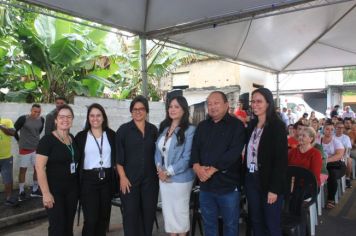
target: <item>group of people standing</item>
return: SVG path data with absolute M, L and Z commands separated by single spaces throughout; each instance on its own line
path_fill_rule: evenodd
M 110 217 L 111 201 L 115 187 L 119 186 L 123 210 L 124 235 L 129 236 L 152 236 L 159 191 L 161 197 L 165 231 L 171 235 L 186 235 L 190 229 L 189 212 L 189 202 L 193 184 L 200 184 L 199 202 L 206 236 L 216 236 L 218 231 L 218 218 L 222 216 L 224 236 L 238 236 L 241 186 L 245 186 L 250 216 L 254 235 L 282 235 L 280 225 L 282 202 L 286 186 L 287 156 L 287 136 L 284 124 L 275 111 L 272 93 L 267 88 L 259 88 L 252 93 L 251 107 L 255 117 L 246 128 L 242 122 L 229 114 L 229 103 L 226 95 L 219 91 L 212 92 L 207 99 L 208 118 L 200 122 L 196 127 L 191 124 L 188 103 L 184 97 L 178 96 L 167 101 L 166 114 L 158 129 L 146 120 L 150 109 L 147 99 L 141 96 L 134 98 L 130 105 L 131 121 L 120 126 L 116 133 L 110 129 L 108 119 L 103 107 L 96 103 L 88 107 L 85 129 L 74 136 L 70 132 L 74 116 L 72 108 L 68 105 L 59 106 L 53 114 L 55 129 L 41 138 L 38 145 L 35 165 L 39 185 L 43 195 L 43 205 L 47 209 L 49 222 L 49 235 L 73 235 L 73 223 L 78 201 L 80 199 L 84 215 L 83 235 L 105 236 Z

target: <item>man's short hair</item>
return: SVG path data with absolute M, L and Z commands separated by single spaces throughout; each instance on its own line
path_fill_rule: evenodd
M 228 101 L 227 97 L 225 93 L 221 91 L 214 91 L 210 93 L 209 96 L 216 93 L 216 94 L 220 94 L 222 96 L 224 103 L 227 103 Z
M 304 127 L 309 126 L 305 124 L 300 120 L 296 122 L 293 126 L 293 128 L 297 130 L 298 128 L 298 126 L 306 126 Z
M 55 101 L 60 100 L 62 100 L 66 102 L 64 103 L 68 103 L 68 102 L 66 98 L 62 96 L 59 96 L 55 98 Z
M 32 108 L 41 108 L 40 104 L 35 103 L 35 104 L 32 105 Z

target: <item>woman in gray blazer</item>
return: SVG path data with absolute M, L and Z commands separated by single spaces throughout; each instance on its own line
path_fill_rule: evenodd
M 165 231 L 171 235 L 185 235 L 189 230 L 190 223 L 189 218 L 189 206 L 190 194 L 195 176 L 193 171 L 189 165 L 193 137 L 195 129 L 189 122 L 189 109 L 188 104 L 185 98 L 181 96 L 177 96 L 170 100 L 167 107 L 165 120 L 160 123 L 159 136 L 156 144 L 155 161 L 157 168 L 157 173 L 159 178 L 160 190 L 162 202 L 162 209 L 165 225 Z

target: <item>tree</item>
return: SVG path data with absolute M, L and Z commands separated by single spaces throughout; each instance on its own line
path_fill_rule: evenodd
M 131 98 L 141 93 L 140 46 L 138 36 L 128 39 L 90 26 L 90 22 L 84 25 L 61 19 L 73 20 L 75 18 L 46 10 L 41 10 L 61 17 L 60 19 L 11 7 L 0 8 L 0 22 L 1 26 L 0 33 L 0 88 L 6 88 L 10 91 L 4 96 L 0 96 L 1 100 L 13 101 L 42 102 L 52 102 L 56 96 L 64 96 L 71 100 L 75 95 L 94 96 L 103 96 L 106 89 L 111 91 L 113 97 L 121 99 Z M 157 100 L 161 97 L 158 88 L 159 80 L 162 76 L 190 58 L 197 58 L 191 54 L 174 49 L 170 49 L 149 43 L 148 50 L 148 80 L 149 95 L 152 100 Z M 29 9 L 36 7 L 28 5 Z

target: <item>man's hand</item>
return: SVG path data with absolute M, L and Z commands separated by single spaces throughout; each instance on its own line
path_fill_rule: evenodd
M 207 181 L 211 176 L 208 171 L 209 167 L 203 166 L 201 166 L 201 165 L 197 163 L 193 165 L 193 169 L 194 171 L 197 175 L 200 181 L 203 182 Z
M 208 174 L 209 174 L 210 177 L 209 178 L 211 178 L 211 176 L 217 172 L 219 170 L 215 168 L 216 167 L 211 166 L 206 169 Z

